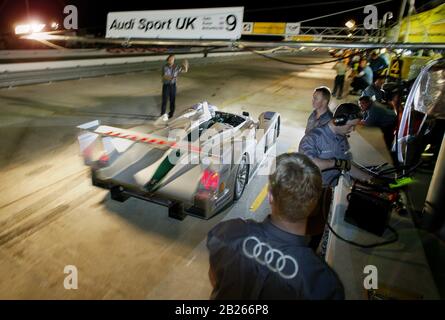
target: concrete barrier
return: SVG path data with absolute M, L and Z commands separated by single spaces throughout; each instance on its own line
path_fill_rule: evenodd
M 164 61 L 168 55 L 164 55 L 125 57 L 118 57 L 95 59 L 82 59 L 58 61 L 29 62 L 25 63 L 14 63 L 0 64 L 0 88 L 56 81 L 75 79 L 100 76 L 112 74 L 120 74 L 130 72 L 146 71 L 160 69 L 160 61 Z M 244 56 L 250 56 L 251 52 L 219 52 L 217 53 L 208 53 L 206 58 L 203 53 L 183 54 L 177 54 L 178 59 L 193 59 L 195 64 L 215 63 L 227 59 L 240 58 Z

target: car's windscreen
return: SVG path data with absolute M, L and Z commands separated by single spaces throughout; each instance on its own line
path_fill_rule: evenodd
M 245 120 L 244 118 L 239 116 L 227 113 L 221 112 L 216 112 L 213 118 L 200 124 L 198 127 L 194 129 L 188 134 L 187 139 L 190 142 L 196 141 L 202 134 L 206 130 L 212 127 L 216 123 L 223 123 L 231 126 L 236 127 L 242 124 Z
M 244 118 L 233 114 L 221 112 L 217 111 L 212 119 L 215 122 L 223 123 L 231 125 L 231 126 L 236 127 L 246 121 Z

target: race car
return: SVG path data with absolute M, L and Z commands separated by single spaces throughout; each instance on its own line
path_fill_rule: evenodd
M 270 111 L 262 113 L 256 122 L 246 111 L 240 115 L 223 112 L 203 101 L 187 109 L 176 118 L 164 123 L 160 120 L 154 126 L 142 126 L 129 129 L 123 129 L 100 124 L 98 120 L 80 125 L 81 132 L 78 137 L 81 152 L 84 158 L 85 164 L 91 167 L 93 185 L 110 190 L 111 198 L 118 201 L 126 201 L 130 196 L 169 207 L 169 217 L 182 219 L 187 215 L 208 219 L 241 197 L 247 184 L 258 169 L 263 168 L 267 159 L 271 159 L 280 131 L 280 115 L 276 112 Z

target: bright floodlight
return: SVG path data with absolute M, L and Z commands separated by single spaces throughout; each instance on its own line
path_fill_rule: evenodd
M 34 22 L 27 24 L 17 25 L 15 28 L 15 34 L 25 34 L 36 33 L 40 32 L 44 29 L 45 25 L 45 24 L 40 23 L 36 22 Z
M 355 26 L 355 22 L 354 20 L 350 20 L 346 22 L 345 25 L 347 27 L 350 29 L 354 28 Z
M 31 26 L 28 24 L 24 25 L 17 25 L 15 28 L 15 34 L 26 34 L 31 32 Z
M 45 25 L 46 24 L 36 23 L 31 23 L 31 26 L 32 32 L 40 32 L 44 29 Z
M 54 29 L 58 29 L 59 25 L 57 22 L 52 22 L 51 24 L 51 28 Z

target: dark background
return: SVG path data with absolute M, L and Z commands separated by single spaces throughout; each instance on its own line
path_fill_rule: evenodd
M 78 8 L 79 18 L 79 28 L 89 33 L 94 33 L 99 36 L 104 34 L 107 13 L 113 11 L 157 10 L 241 6 L 245 7 L 244 21 L 255 22 L 295 22 L 348 9 L 378 2 L 366 0 L 340 0 L 336 1 L 322 0 L 302 0 L 285 1 L 277 0 L 259 3 L 258 1 L 222 1 L 218 0 L 198 1 L 148 1 L 144 3 L 129 0 L 109 1 L 75 0 L 0 0 L 0 27 L 3 34 L 13 32 L 14 24 L 28 20 L 27 14 L 45 23 L 49 23 L 54 20 L 62 25 L 64 16 L 63 11 L 64 5 L 73 4 Z M 361 24 L 365 16 L 362 9 L 327 18 L 304 23 L 303 26 L 343 26 L 346 21 L 352 18 Z M 388 3 L 378 5 L 379 13 L 379 19 L 388 11 L 392 11 L 395 19 L 398 17 L 401 0 L 394 0 Z M 416 11 L 422 11 L 428 9 L 444 1 L 442 0 L 416 0 Z M 26 4 L 28 3 L 29 11 Z

